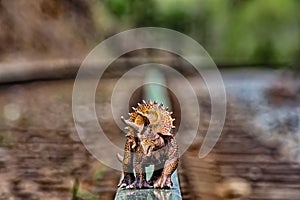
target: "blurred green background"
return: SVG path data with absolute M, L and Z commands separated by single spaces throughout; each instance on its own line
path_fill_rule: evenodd
M 187 34 L 202 44 L 214 59 L 217 63 L 228 63 L 232 64 L 247 63 L 251 64 L 256 63 L 268 64 L 277 63 L 292 63 L 297 62 L 300 52 L 300 15 L 299 11 L 300 5 L 300 1 L 294 0 L 211 0 L 167 0 L 163 1 L 155 0 L 147 0 L 143 1 L 135 0 L 126 1 L 120 0 L 108 0 L 104 2 L 105 6 L 113 17 L 117 18 L 121 24 L 125 24 L 129 27 L 152 26 L 159 26 L 174 29 Z
M 300 1 L 296 0 L 166 0 L 82 0 L 54 0 L 50 1 L 44 0 L 27 1 L 23 0 L 16 1 L 0 0 L 0 59 L 5 60 L 16 55 L 23 57 L 34 57 L 38 55 L 39 59 L 50 56 L 69 58 L 82 57 L 97 44 L 106 38 L 121 31 L 136 27 L 153 26 L 163 27 L 177 30 L 190 36 L 199 42 L 209 53 L 219 65 L 266 65 L 272 67 L 280 66 L 297 67 L 300 60 Z

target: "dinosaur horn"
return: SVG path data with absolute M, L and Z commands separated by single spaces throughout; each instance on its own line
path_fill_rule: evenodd
M 137 113 L 142 116 L 145 117 L 147 117 L 147 115 L 146 115 L 142 112 L 138 110 L 137 109 Z
M 123 118 L 125 117 L 121 116 L 121 119 L 124 124 L 129 126 L 134 129 L 138 131 L 140 130 L 140 127 L 134 123 L 129 121 Z
M 140 133 L 140 131 L 141 133 L 144 127 L 143 125 L 140 126 L 136 124 L 135 123 L 125 119 L 123 118 L 125 117 L 121 116 L 121 119 L 124 124 L 132 128 L 136 131 Z

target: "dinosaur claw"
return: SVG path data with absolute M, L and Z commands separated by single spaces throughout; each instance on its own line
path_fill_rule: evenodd
M 136 189 L 134 188 L 139 189 L 148 188 L 152 187 L 148 184 L 148 182 L 144 180 L 137 180 L 135 181 L 131 184 L 125 187 L 128 189 Z
M 118 187 L 121 188 L 125 188 L 126 186 L 126 184 L 125 183 L 122 183 L 118 184 Z
M 134 176 L 132 175 L 125 175 L 123 179 L 123 180 L 120 181 L 118 185 L 119 188 L 123 188 L 127 187 L 127 186 L 132 184 L 133 182 L 134 184 Z
M 170 177 L 160 177 L 154 184 L 154 188 L 167 189 L 172 188 L 173 183 L 172 182 Z
M 135 185 L 133 184 L 126 186 L 126 189 L 134 189 L 135 187 Z

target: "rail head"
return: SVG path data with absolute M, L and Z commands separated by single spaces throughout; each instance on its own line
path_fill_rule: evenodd
M 171 178 L 173 183 L 173 187 L 170 189 L 156 189 L 152 188 L 148 189 L 132 189 L 118 188 L 115 198 L 115 200 L 134 200 L 138 199 L 153 200 L 181 200 L 182 198 L 180 190 L 179 182 L 177 173 L 177 169 L 172 175 Z

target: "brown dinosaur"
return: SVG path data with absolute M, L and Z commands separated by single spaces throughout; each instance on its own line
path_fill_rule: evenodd
M 119 183 L 118 187 L 137 188 L 147 188 L 153 186 L 156 188 L 168 188 L 172 187 L 171 176 L 176 169 L 178 165 L 179 158 L 178 149 L 172 129 L 174 128 L 173 123 L 174 120 L 171 116 L 172 112 L 167 112 L 168 108 L 163 108 L 162 104 L 158 104 L 156 100 L 153 104 L 150 100 L 147 104 L 144 100 L 142 104 L 138 104 L 137 108 L 133 108 L 134 112 L 130 113 L 130 117 L 127 121 L 121 116 L 122 121 L 128 126 L 124 128 L 127 130 L 123 161 L 123 170 L 124 176 L 123 180 Z M 154 171 L 149 181 L 146 181 L 146 174 L 145 167 L 150 165 L 154 165 Z M 136 173 L 136 177 L 134 177 L 134 169 Z

